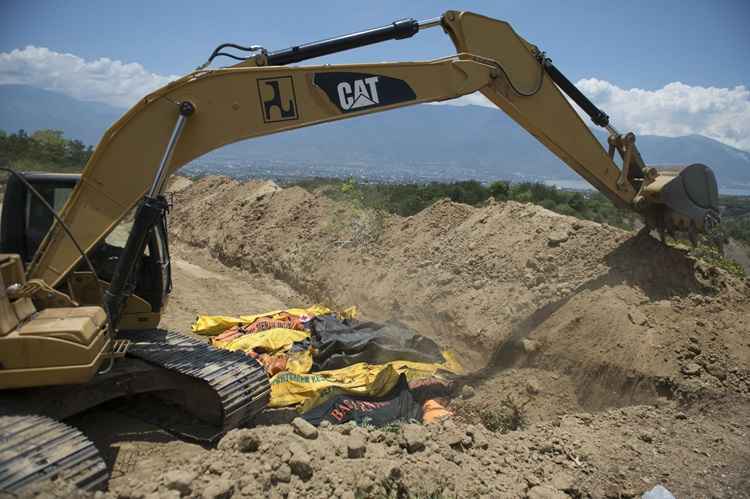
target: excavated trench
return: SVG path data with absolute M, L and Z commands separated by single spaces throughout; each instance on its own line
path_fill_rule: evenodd
M 495 378 L 505 376 L 508 371 L 513 371 L 511 378 L 522 381 L 527 371 L 543 371 L 557 378 L 564 378 L 573 389 L 564 394 L 558 393 L 549 398 L 549 403 L 588 412 L 596 412 L 636 405 L 655 404 L 674 399 L 679 388 L 671 377 L 651 375 L 609 363 L 578 359 L 539 350 L 529 351 L 523 341 L 544 330 L 545 322 L 580 293 L 596 291 L 612 284 L 626 281 L 627 277 L 616 272 L 610 272 L 585 282 L 563 297 L 538 308 L 523 319 L 514 323 L 509 337 L 498 344 L 484 367 L 477 369 L 457 378 L 450 393 L 455 397 L 459 396 L 462 385 L 470 385 L 480 391 L 492 389 Z M 253 272 L 264 272 L 293 289 L 309 303 L 323 303 L 336 304 L 336 291 L 328 287 L 336 277 L 317 283 L 280 263 L 267 268 L 226 252 L 221 245 L 210 248 L 211 255 L 228 267 Z M 286 410 L 268 411 L 258 418 L 257 425 L 289 423 L 296 413 Z M 461 321 L 445 311 L 435 312 L 431 324 L 439 324 L 443 327 L 457 329 Z M 537 421 L 552 419 L 557 413 L 543 411 Z M 535 395 L 544 406 L 547 394 L 543 391 Z M 697 281 L 693 281 L 686 288 L 703 285 Z M 678 286 L 684 292 L 684 282 Z M 423 310 L 420 315 L 429 316 Z
M 451 496 L 481 495 L 523 497 L 537 484 L 548 484 L 558 472 L 575 477 L 575 487 L 559 486 L 571 497 L 634 497 L 660 482 L 681 496 L 704 496 L 719 489 L 726 497 L 739 497 L 742 469 L 711 467 L 747 458 L 741 426 L 722 426 L 717 417 L 741 421 L 747 401 L 716 400 L 717 394 L 746 389 L 738 380 L 747 369 L 745 317 L 749 314 L 746 295 L 733 298 L 735 284 L 723 285 L 721 275 L 698 266 L 681 252 L 615 229 L 556 216 L 539 208 L 508 203 L 479 209 L 442 202 L 411 219 L 389 218 L 378 243 L 340 247 L 326 215 L 336 209 L 327 199 L 288 188 L 254 201 L 248 186 L 211 178 L 179 194 L 173 213 L 173 254 L 183 261 L 176 266 L 175 291 L 164 321 L 171 328 L 187 330 L 196 313 L 239 315 L 319 302 L 338 309 L 358 304 L 365 320 L 399 319 L 457 353 L 471 372 L 455 381 L 450 406 L 455 415 L 442 426 L 421 425 L 423 451 L 409 453 L 406 429 L 355 429 L 366 441 L 366 458 L 349 458 L 350 427 L 319 428 L 318 439 L 303 441 L 288 424 L 297 412 L 289 409 L 267 411 L 238 435 L 257 438 L 260 452 L 241 453 L 225 446 L 200 447 L 167 435 L 117 409 L 88 415 L 81 424 L 97 431 L 113 472 L 112 491 L 121 492 L 163 489 L 165 469 L 198 474 L 192 489 L 198 495 L 228 478 L 245 495 L 294 492 L 302 496 L 339 497 L 349 489 L 363 496 L 379 495 L 371 483 L 389 484 L 425 497 L 442 488 Z M 509 408 L 521 408 L 524 431 L 500 432 L 487 417 Z M 284 475 L 302 442 L 309 453 L 312 478 Z M 715 413 L 683 406 L 687 392 L 731 409 Z M 704 484 L 698 469 L 731 477 L 728 485 Z M 570 239 L 561 245 L 549 245 L 547 234 L 562 227 Z M 725 385 L 709 373 L 714 363 L 726 365 Z M 687 377 L 680 371 L 690 362 L 700 362 L 700 376 Z M 213 201 L 203 200 L 208 187 L 218 192 Z M 101 419 L 113 422 L 102 430 Z

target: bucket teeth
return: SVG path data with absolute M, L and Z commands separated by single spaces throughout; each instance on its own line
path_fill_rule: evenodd
M 636 207 L 645 215 L 647 227 L 658 229 L 661 240 L 665 241 L 667 234 L 674 237 L 678 233 L 685 234 L 692 244 L 697 244 L 701 235 L 707 235 L 717 227 L 720 219 L 718 197 L 718 187 L 714 173 L 709 167 L 701 164 L 694 164 L 680 170 L 664 171 L 652 170 L 650 180 L 643 185 L 636 199 Z M 715 244 L 712 237 L 708 237 L 709 241 Z

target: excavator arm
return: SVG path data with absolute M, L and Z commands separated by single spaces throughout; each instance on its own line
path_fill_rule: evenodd
M 669 229 L 704 230 L 717 211 L 716 182 L 709 168 L 696 164 L 680 172 L 660 173 L 644 164 L 631 133 L 623 136 L 609 125 L 608 117 L 587 100 L 538 49 L 519 36 L 508 23 L 467 12 L 448 11 L 439 19 L 422 22 L 404 20 L 379 28 L 269 53 L 260 47 L 249 47 L 255 54 L 233 67 L 212 70 L 200 69 L 144 97 L 105 133 L 85 168 L 80 181 L 62 211 L 62 217 L 81 246 L 91 251 L 143 197 L 158 197 L 165 177 L 190 161 L 217 148 L 241 140 L 426 102 L 441 101 L 480 91 L 579 174 L 619 206 L 641 212 L 650 226 Z M 403 39 L 433 26 L 441 26 L 454 42 L 458 54 L 442 59 L 420 62 L 290 67 L 285 65 L 390 39 Z M 75 267 L 80 255 L 60 227 L 53 226 L 37 253 L 29 273 L 55 286 Z M 591 116 L 595 123 L 610 130 L 610 148 L 606 151 L 571 105 L 566 95 Z M 615 163 L 615 151 L 622 157 L 622 168 Z M 212 56 L 220 55 L 221 45 Z

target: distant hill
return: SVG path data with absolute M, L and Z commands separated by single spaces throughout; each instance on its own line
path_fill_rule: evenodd
M 63 130 L 66 138 L 80 140 L 88 145 L 96 145 L 104 131 L 125 112 L 121 109 L 97 103 L 80 101 L 61 94 L 21 85 L 0 85 L 0 129 L 10 133 L 23 129 L 30 133 L 40 129 L 50 128 Z
M 421 105 L 345 121 L 316 126 L 227 146 L 200 159 L 198 163 L 213 165 L 259 161 L 289 164 L 310 163 L 358 166 L 364 174 L 390 168 L 401 172 L 429 170 L 450 178 L 496 179 L 501 178 L 576 179 L 576 175 L 532 137 L 501 112 L 478 106 L 445 106 Z M 95 144 L 101 135 L 125 111 L 107 105 L 80 101 L 55 93 L 24 86 L 2 85 L 0 89 L 0 128 L 10 132 L 22 128 L 30 132 L 41 128 L 61 128 L 69 138 L 77 138 L 89 144 Z M 713 167 L 722 185 L 748 188 L 750 184 L 750 154 L 706 137 L 695 135 L 674 138 L 644 135 L 638 137 L 638 144 L 647 163 L 676 165 L 701 162 Z M 605 135 L 596 131 L 600 140 L 605 141 Z

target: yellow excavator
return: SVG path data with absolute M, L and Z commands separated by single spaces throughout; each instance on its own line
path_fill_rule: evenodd
M 518 35 L 508 23 L 468 12 L 449 11 L 440 17 L 420 22 L 407 18 L 385 26 L 276 51 L 259 46 L 219 45 L 201 68 L 144 97 L 104 134 L 81 176 L 13 173 L 9 178 L 2 213 L 0 277 L 0 490 L 17 491 L 37 481 L 58 475 L 86 488 L 100 487 L 107 479 L 107 470 L 93 445 L 78 431 L 60 420 L 114 398 L 146 393 L 157 397 L 167 408 L 160 424 L 177 433 L 207 440 L 248 422 L 266 406 L 270 383 L 262 367 L 249 356 L 215 349 L 192 337 L 157 328 L 171 285 L 166 220 L 168 205 L 163 194 L 166 179 L 183 165 L 212 150 L 240 140 L 422 103 L 448 100 L 479 91 L 619 207 L 641 213 L 647 228 L 666 233 L 685 232 L 693 238 L 719 223 L 717 182 L 711 169 L 698 163 L 674 171 L 658 171 L 644 163 L 631 132 L 624 134 L 558 70 L 544 52 Z M 458 53 L 441 59 L 419 62 L 306 66 L 289 66 L 304 60 L 389 40 L 406 39 L 435 26 L 449 35 Z M 573 105 L 608 131 L 608 148 L 602 147 Z M 132 224 L 123 248 L 112 239 L 114 229 L 133 211 Z M 215 58 L 226 56 L 242 61 L 231 67 L 208 69 Z M 171 411 L 187 411 L 191 417 L 170 418 Z M 139 412 L 151 414 L 154 404 Z

